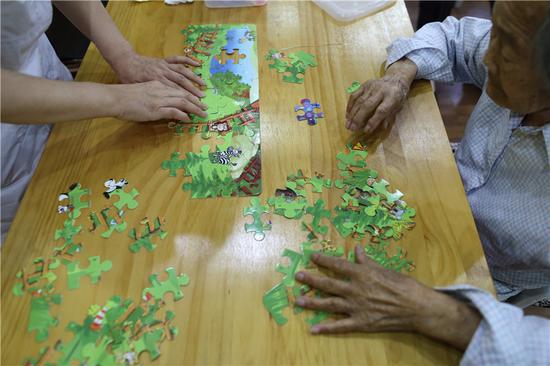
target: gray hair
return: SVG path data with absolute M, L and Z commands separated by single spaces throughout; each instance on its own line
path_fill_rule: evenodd
M 535 59 L 538 65 L 539 70 L 540 74 L 543 78 L 544 82 L 544 88 L 550 91 L 550 13 L 548 13 L 545 18 L 536 34 L 534 39 L 535 53 Z

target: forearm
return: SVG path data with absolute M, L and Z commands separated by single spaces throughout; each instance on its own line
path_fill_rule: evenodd
M 118 28 L 104 7 L 99 0 L 93 0 L 89 1 L 54 1 L 55 6 L 85 35 L 95 44 L 105 59 L 115 70 L 126 56 L 133 53 L 133 48 L 120 32 Z
M 424 294 L 419 300 L 416 311 L 417 316 L 413 319 L 414 329 L 419 333 L 429 337 L 446 343 L 460 350 L 465 350 L 470 342 L 482 318 L 478 311 L 466 303 L 445 294 L 429 288 L 425 288 Z
M 77 120 L 100 117 L 115 116 L 119 115 L 116 100 L 118 100 L 117 93 L 119 86 L 65 81 L 56 81 L 33 77 L 2 69 L 1 78 L 1 121 L 15 123 L 48 123 Z

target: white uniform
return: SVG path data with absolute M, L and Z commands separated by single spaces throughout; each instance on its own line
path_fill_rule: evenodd
M 45 34 L 52 20 L 52 6 L 50 1 L 0 1 L 1 11 L 1 67 L 34 76 L 60 80 L 72 80 L 71 75 L 67 68 L 61 63 Z M 51 129 L 51 125 L 20 125 L 5 123 L 0 123 L 1 139 L 1 238 L 3 242 L 28 184 L 40 159 L 44 147 Z

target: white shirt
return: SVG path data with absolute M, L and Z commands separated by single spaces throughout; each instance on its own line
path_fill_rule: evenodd
M 50 1 L 1 1 L 1 67 L 34 76 L 60 80 L 71 80 L 72 78 L 68 70 L 60 61 L 47 38 L 45 32 L 52 21 L 52 6 Z M 15 215 L 21 199 L 38 163 L 51 129 L 51 125 L 28 125 L 0 123 L 1 145 L 1 189 L 0 193 L 1 207 L 1 242 L 3 242 Z

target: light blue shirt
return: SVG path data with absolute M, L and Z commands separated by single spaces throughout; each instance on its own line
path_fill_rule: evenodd
M 488 293 L 470 286 L 461 285 L 439 290 L 462 301 L 467 302 L 481 313 L 482 319 L 471 340 L 461 360 L 461 366 L 470 365 L 474 366 L 487 365 L 509 366 L 530 365 L 548 365 L 550 361 L 550 320 L 536 316 L 524 316 L 522 309 L 510 304 L 499 302 Z
M 388 65 L 406 56 L 418 66 L 417 78 L 449 82 L 462 82 L 477 85 L 483 92 L 468 122 L 464 137 L 456 154 L 457 163 L 500 300 L 505 299 L 525 289 L 539 288 L 550 285 L 550 123 L 538 128 L 521 125 L 523 117 L 497 105 L 490 99 L 485 91 L 487 72 L 483 59 L 489 44 L 491 21 L 473 18 L 456 19 L 450 16 L 442 23 L 429 23 L 408 39 L 398 39 L 388 49 Z M 482 319 L 461 361 L 461 365 L 548 365 L 550 361 L 550 320 L 533 316 L 524 316 L 521 308 L 499 302 L 487 293 L 469 286 L 454 286 L 439 290 L 469 303 L 481 313 Z
M 460 82 L 473 84 L 482 89 L 482 94 L 469 119 L 462 142 L 456 153 L 456 160 L 495 285 L 499 299 L 504 300 L 526 289 L 533 289 L 550 286 L 550 122 L 541 127 L 521 126 L 523 116 L 501 107 L 492 101 L 486 93 L 487 69 L 483 62 L 489 44 L 491 21 L 468 17 L 458 20 L 450 16 L 444 22 L 427 24 L 411 38 L 396 40 L 388 49 L 388 65 L 406 56 L 418 66 L 417 78 L 448 82 Z

